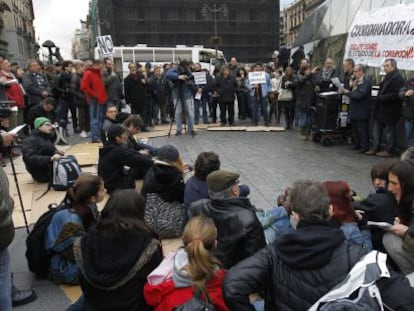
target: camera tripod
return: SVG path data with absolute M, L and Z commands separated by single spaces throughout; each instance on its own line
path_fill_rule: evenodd
M 17 193 L 19 198 L 19 201 L 21 208 L 24 220 L 26 230 L 29 235 L 29 231 L 30 232 L 27 218 L 25 209 L 23 203 L 22 197 L 18 180 L 16 171 L 12 154 L 12 149 L 14 144 L 12 143 L 8 148 L 9 153 L 10 161 L 11 166 L 15 184 L 17 189 Z

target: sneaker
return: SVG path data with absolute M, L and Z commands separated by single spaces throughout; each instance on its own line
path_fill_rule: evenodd
M 181 136 L 183 134 L 180 132 L 176 132 L 175 136 Z
M 80 137 L 85 138 L 89 137 L 88 136 L 87 132 L 85 131 L 81 131 L 80 136 Z
M 375 150 L 371 149 L 366 152 L 364 153 L 367 155 L 371 156 L 376 154 L 378 152 Z
M 17 290 L 12 293 L 12 304 L 15 308 L 15 306 L 19 306 L 27 304 L 35 300 L 36 300 L 37 296 L 34 290 Z
M 384 150 L 385 151 L 377 152 L 376 154 L 377 156 L 384 157 L 390 157 L 392 156 L 388 151 Z

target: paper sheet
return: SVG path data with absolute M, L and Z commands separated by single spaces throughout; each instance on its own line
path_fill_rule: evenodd
M 345 89 L 342 85 L 338 77 L 333 77 L 335 78 L 331 78 L 332 83 L 337 87 L 339 92 L 343 93 L 345 90 Z

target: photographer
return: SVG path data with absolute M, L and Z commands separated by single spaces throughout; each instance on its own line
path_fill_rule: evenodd
M 58 110 L 59 122 L 64 129 L 68 122 L 68 110 L 70 109 L 71 113 L 72 123 L 75 134 L 80 132 L 78 128 L 77 110 L 76 106 L 73 100 L 73 93 L 71 87 L 72 73 L 73 67 L 73 63 L 69 61 L 65 61 L 62 65 L 62 71 L 59 75 L 56 90 L 59 95 L 59 101 Z
M 182 125 L 183 121 L 187 123 L 188 129 L 188 133 L 194 136 L 196 134 L 193 127 L 194 121 L 194 104 L 192 95 L 194 87 L 194 79 L 189 69 L 189 65 L 187 61 L 183 60 L 179 64 L 178 68 L 173 68 L 168 71 L 165 77 L 171 81 L 172 81 L 172 93 L 175 112 L 175 118 L 177 129 L 176 136 L 182 135 Z

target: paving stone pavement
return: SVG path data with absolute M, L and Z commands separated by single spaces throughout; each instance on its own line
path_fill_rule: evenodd
M 188 135 L 156 138 L 150 140 L 151 145 L 158 146 L 165 144 L 173 144 L 179 149 L 184 162 L 193 163 L 200 151 L 213 151 L 220 155 L 222 169 L 237 171 L 241 174 L 240 182 L 250 186 L 252 203 L 259 208 L 267 209 L 275 205 L 277 196 L 281 193 L 297 179 L 310 178 L 321 181 L 330 180 L 343 180 L 348 182 L 350 186 L 363 196 L 371 191 L 371 187 L 369 174 L 371 165 L 379 158 L 357 154 L 346 145 L 325 147 L 312 142 L 304 142 L 299 139 L 298 130 L 293 131 L 268 133 L 264 132 L 215 132 L 201 131 L 193 138 Z M 11 259 L 11 265 L 17 287 L 24 289 L 31 286 L 36 290 L 38 298 L 35 302 L 15 309 L 17 310 L 56 311 L 64 310 L 71 302 L 58 287 L 47 281 L 35 279 L 28 270 L 26 260 L 24 255 L 26 234 L 24 229 L 17 229 L 16 238 L 10 247 Z M 86 141 L 77 135 L 68 137 L 71 144 Z

